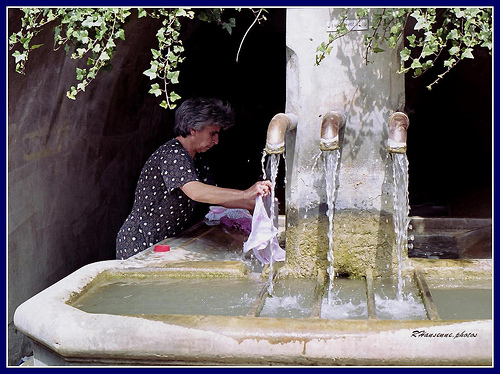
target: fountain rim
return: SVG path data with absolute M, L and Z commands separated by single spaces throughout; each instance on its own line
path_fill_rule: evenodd
M 308 362 L 328 362 L 333 365 L 336 359 L 342 359 L 342 353 L 330 350 L 340 344 L 359 344 L 360 340 L 373 344 L 388 334 L 392 337 L 384 346 L 385 357 L 378 349 L 364 354 L 356 353 L 358 362 L 394 360 L 416 364 L 426 362 L 434 364 L 443 357 L 426 352 L 420 356 L 410 352 L 404 353 L 401 348 L 411 341 L 411 332 L 417 330 L 462 331 L 476 331 L 481 338 L 481 350 L 476 349 L 474 362 L 482 362 L 487 365 L 490 357 L 484 347 L 491 343 L 490 337 L 492 320 L 442 320 L 438 321 L 422 320 L 411 321 L 399 320 L 341 320 L 231 316 L 179 315 L 114 315 L 86 313 L 64 303 L 70 291 L 64 284 L 59 282 L 26 302 L 16 311 L 15 322 L 17 327 L 36 342 L 67 360 L 106 360 L 121 359 L 141 361 L 156 358 L 160 360 L 183 360 L 194 353 L 199 360 L 211 360 L 215 357 L 224 362 L 239 361 L 248 362 L 279 361 L 290 364 L 299 362 L 306 357 Z M 109 267 L 108 263 L 92 266 L 79 274 L 73 274 L 70 278 L 88 279 L 89 271 L 94 273 Z M 34 313 L 43 329 L 32 332 L 27 324 Z M 451 360 L 463 360 L 463 352 L 452 355 Z M 45 311 L 43 318 L 37 313 L 41 306 Z M 464 340 L 467 344 L 466 349 L 474 349 Z M 134 333 L 134 338 L 130 340 L 130 332 Z M 156 335 L 151 339 L 153 330 Z M 99 348 L 94 344 L 99 341 Z M 196 348 L 192 347 L 196 340 Z
M 399 362 L 405 361 L 400 357 L 406 357 L 410 363 L 435 362 L 438 357 L 408 357 L 398 347 L 408 345 L 407 340 L 413 330 L 457 329 L 478 331 L 482 337 L 483 344 L 489 345 L 492 320 L 337 320 L 306 318 L 283 318 L 236 316 L 178 315 L 115 315 L 86 313 L 66 303 L 75 290 L 81 289 L 104 271 L 137 271 L 140 261 L 108 260 L 84 266 L 22 304 L 16 311 L 14 319 L 17 328 L 36 342 L 66 359 L 115 359 L 121 357 L 130 360 L 149 360 L 155 357 L 166 360 L 185 360 L 192 350 L 192 341 L 197 340 L 196 354 L 205 360 L 216 357 L 223 361 L 242 360 L 257 362 L 259 357 L 265 361 L 275 359 L 274 349 L 279 351 L 279 360 L 290 365 L 305 358 L 302 352 L 308 346 L 307 362 L 336 362 L 329 359 L 331 354 L 330 348 L 347 339 L 351 344 L 360 339 L 369 341 L 376 340 L 376 336 L 387 334 L 398 336 L 392 340 L 393 351 L 399 351 Z M 483 349 L 474 356 L 482 362 L 488 364 L 488 350 Z M 358 357 L 359 362 L 376 360 L 374 355 L 370 357 Z M 251 347 L 251 353 L 242 351 L 240 347 L 247 344 Z M 384 358 L 379 351 L 378 360 L 395 360 L 393 356 Z M 221 342 L 220 347 L 213 351 L 213 342 Z M 150 342 L 152 330 L 156 332 L 154 342 Z M 33 329 L 33 320 L 38 322 L 38 328 Z M 135 335 L 134 339 L 129 339 L 131 330 Z M 40 316 L 39 310 L 45 310 L 44 316 Z M 99 350 L 95 346 L 95 341 L 99 341 Z M 124 347 L 119 345 L 124 341 L 128 344 Z M 457 354 L 451 361 L 460 359 Z M 111 330 L 114 338 L 108 337 Z M 213 265 L 218 265 L 219 261 L 213 261 Z M 167 266 L 162 271 L 170 271 Z M 66 319 L 64 325 L 59 322 Z M 94 326 L 89 330 L 86 326 Z
M 474 364 L 489 365 L 492 359 L 488 347 L 492 345 L 492 320 L 335 320 L 316 318 L 285 318 L 242 316 L 171 315 L 116 315 L 87 313 L 67 304 L 68 300 L 104 271 L 116 272 L 151 271 L 178 272 L 180 267 L 198 266 L 198 270 L 236 262 L 227 261 L 186 261 L 188 253 L 180 246 L 164 253 L 154 253 L 154 246 L 126 260 L 107 260 L 86 265 L 21 304 L 14 313 L 14 323 L 18 329 L 47 351 L 69 362 L 121 362 L 148 363 L 191 362 L 188 358 L 194 354 L 205 362 L 267 364 L 265 363 L 342 365 L 349 364 L 377 365 L 383 362 L 394 364 L 427 365 L 440 364 L 444 359 L 455 364 Z M 411 333 L 414 329 L 429 330 L 471 330 L 479 332 L 481 341 L 460 341 L 460 353 L 446 345 L 437 349 L 428 341 L 418 343 L 430 346 L 419 355 L 414 352 L 405 352 L 403 348 L 412 342 Z M 433 273 L 433 264 L 443 263 L 458 264 L 463 260 L 444 260 L 412 259 L 413 265 Z M 491 274 L 493 260 L 465 260 L 472 270 Z M 362 345 L 376 346 L 388 336 L 392 338 L 383 346 L 363 355 L 360 349 L 348 349 Z M 240 266 L 236 272 L 231 264 L 224 276 L 249 276 L 255 274 Z M 173 244 L 167 240 L 159 243 Z M 465 359 L 464 351 L 470 352 Z

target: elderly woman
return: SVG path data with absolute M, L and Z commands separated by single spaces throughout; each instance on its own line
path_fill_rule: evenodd
M 246 190 L 240 190 L 216 187 L 212 184 L 208 168 L 197 154 L 205 152 L 218 143 L 218 137 L 221 130 L 231 127 L 234 123 L 234 113 L 230 105 L 216 99 L 195 98 L 187 100 L 176 110 L 174 132 L 177 136 L 159 147 L 149 158 L 142 169 L 136 189 L 133 208 L 117 235 L 116 246 L 116 259 L 125 259 L 145 249 L 166 238 L 176 236 L 184 230 L 193 213 L 197 202 L 223 206 L 227 208 L 238 208 L 254 210 L 255 200 L 258 195 L 266 196 L 270 193 L 271 183 L 267 181 L 259 181 Z

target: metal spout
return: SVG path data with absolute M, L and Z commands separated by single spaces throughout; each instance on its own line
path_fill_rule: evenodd
M 285 149 L 285 133 L 296 127 L 297 123 L 297 118 L 294 114 L 290 113 L 286 114 L 280 113 L 275 115 L 272 119 L 269 124 L 266 141 L 265 152 L 268 154 L 279 154 L 284 153 Z
M 388 141 L 387 150 L 392 153 L 406 153 L 407 130 L 409 126 L 409 118 L 405 113 L 401 112 L 394 112 L 389 118 L 389 137 Z
M 335 150 L 339 148 L 339 130 L 344 126 L 345 122 L 344 117 L 339 113 L 335 111 L 330 111 L 324 115 L 321 126 L 320 143 L 319 148 L 323 151 L 331 151 Z

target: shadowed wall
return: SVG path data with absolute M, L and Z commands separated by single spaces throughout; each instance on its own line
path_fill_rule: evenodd
M 156 33 L 160 25 L 154 20 L 133 18 L 125 28 L 126 40 L 117 42 L 117 51 L 112 60 L 113 69 L 109 72 L 103 71 L 74 102 L 66 97 L 66 91 L 76 83 L 75 67 L 82 63 L 67 58 L 63 49 L 54 53 L 52 28 L 48 26 L 33 40 L 33 44 L 45 44 L 32 52 L 26 67 L 26 75 L 17 74 L 12 56 L 8 61 L 8 281 L 9 364 L 16 365 L 20 358 L 31 353 L 29 341 L 12 325 L 13 314 L 18 305 L 75 270 L 91 262 L 114 259 L 116 234 L 130 211 L 139 174 L 144 163 L 156 148 L 172 137 L 173 113 L 158 106 L 161 99 L 148 93 L 151 82 L 143 73 L 149 66 L 151 48 L 157 48 Z M 184 26 L 185 59 L 180 76 L 180 84 L 173 87 L 183 98 L 200 95 L 220 97 L 231 102 L 236 111 L 237 125 L 221 135 L 221 144 L 206 156 L 214 163 L 213 171 L 220 185 L 237 188 L 248 188 L 261 176 L 260 162 L 267 126 L 273 115 L 284 109 L 284 11 L 277 9 L 268 15 L 269 22 L 252 29 L 243 46 L 239 62 L 234 61 L 242 36 L 253 20 L 253 16 L 235 12 L 238 28 L 230 35 L 217 25 L 196 21 Z M 8 9 L 9 34 L 19 31 L 21 11 Z

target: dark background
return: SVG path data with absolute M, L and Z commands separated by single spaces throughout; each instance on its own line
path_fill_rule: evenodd
M 406 75 L 406 111 L 410 119 L 408 142 L 410 216 L 491 217 L 492 191 L 492 57 L 485 48 L 476 48 L 475 58 L 462 61 L 429 91 L 426 87 L 444 70 L 436 68 L 417 78 Z M 221 135 L 221 142 L 209 154 L 217 162 L 215 172 L 220 185 L 247 189 L 260 174 L 260 157 L 264 144 L 267 125 L 274 114 L 285 110 L 285 9 L 269 9 L 268 20 L 253 27 L 244 42 L 238 64 L 234 61 L 243 34 L 254 19 L 250 13 L 237 13 L 237 26 L 232 35 L 214 25 L 197 22 L 193 24 L 186 40 L 186 59 L 182 69 L 180 94 L 184 97 L 192 95 L 212 95 L 230 100 L 237 109 L 237 126 Z M 283 175 L 279 176 L 277 196 L 283 195 Z M 408 29 L 414 26 L 409 22 Z

